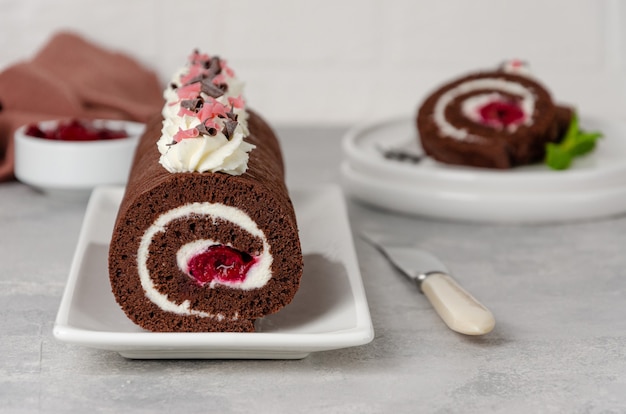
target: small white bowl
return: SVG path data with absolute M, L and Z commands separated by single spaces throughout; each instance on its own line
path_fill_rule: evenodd
M 115 130 L 124 129 L 129 137 L 106 140 L 88 141 L 73 141 L 53 140 L 25 135 L 27 125 L 18 128 L 14 134 L 15 144 L 15 176 L 20 181 L 45 192 L 70 193 L 89 193 L 95 186 L 122 184 L 126 183 L 138 141 L 145 128 L 144 124 L 128 121 L 106 120 L 91 120 L 96 127 L 104 127 Z M 61 120 L 38 122 L 39 129 L 48 130 L 57 127 Z

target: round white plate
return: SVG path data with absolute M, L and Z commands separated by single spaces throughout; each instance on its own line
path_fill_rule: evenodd
M 555 171 L 542 164 L 519 167 L 508 170 L 498 170 L 482 168 L 457 166 L 440 163 L 426 157 L 416 164 L 403 161 L 391 160 L 384 157 L 384 151 L 397 149 L 416 154 L 422 154 L 413 118 L 401 118 L 356 127 L 348 131 L 343 141 L 344 153 L 355 171 L 414 187 L 433 187 L 439 190 L 473 192 L 526 192 L 534 194 L 538 192 L 577 191 L 594 188 L 610 188 L 626 185 L 626 124 L 618 122 L 583 119 L 581 125 L 585 130 L 601 130 L 604 134 L 597 147 L 591 154 L 576 159 L 570 169 L 563 171 Z
M 540 164 L 505 170 L 497 170 L 447 165 L 424 156 L 418 163 L 384 158 L 384 150 L 398 150 L 423 155 L 419 146 L 414 121 L 408 117 L 360 126 L 349 131 L 344 138 L 343 146 L 346 157 L 342 170 L 343 185 L 347 193 L 360 200 L 392 211 L 448 219 L 488 222 L 555 222 L 597 218 L 626 212 L 626 125 L 620 122 L 583 119 L 581 124 L 584 129 L 602 131 L 604 136 L 592 154 L 576 159 L 570 169 L 563 171 L 554 171 Z

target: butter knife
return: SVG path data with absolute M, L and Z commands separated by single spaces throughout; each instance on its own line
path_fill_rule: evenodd
M 393 243 L 378 235 L 368 232 L 361 234 L 364 239 L 375 247 L 389 260 L 392 265 L 417 284 L 420 290 L 428 299 L 437 313 L 450 329 L 466 335 L 481 335 L 489 333 L 495 327 L 495 320 L 492 313 L 453 279 L 446 267 L 437 257 L 430 253 L 412 246 Z

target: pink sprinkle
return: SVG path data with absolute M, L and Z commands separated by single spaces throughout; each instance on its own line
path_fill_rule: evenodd
M 178 116 L 182 116 L 186 115 L 195 117 L 197 114 L 189 109 L 186 108 L 181 106 L 181 107 L 178 113 Z
M 201 84 L 199 82 L 183 86 L 177 89 L 177 93 L 178 97 L 182 100 L 187 100 L 194 99 L 200 94 Z
M 183 85 L 188 83 L 188 82 L 194 78 L 195 78 L 200 75 L 204 75 L 208 73 L 208 70 L 203 67 L 203 65 L 199 64 L 193 64 L 189 69 L 189 73 L 181 77 L 181 82 Z
M 174 139 L 177 143 L 183 140 L 184 139 L 190 138 L 194 138 L 199 136 L 199 132 L 197 128 L 192 128 L 187 130 L 183 130 L 179 127 L 179 131 L 175 134 Z
M 224 74 L 221 73 L 217 75 L 212 79 L 212 83 L 215 85 L 223 84 L 226 83 L 226 79 L 224 75 Z
M 236 108 L 240 109 L 244 107 L 245 103 L 245 102 L 241 95 L 237 97 L 228 97 L 228 100 L 230 104 Z
M 222 70 L 226 72 L 227 76 L 232 77 L 234 77 L 234 72 L 228 65 L 226 61 L 226 60 L 221 59 L 223 60 L 220 60 L 220 66 Z
M 210 100 L 205 102 L 200 111 L 198 112 L 197 117 L 202 121 L 213 118 L 220 115 L 226 117 L 226 107 L 222 104 L 213 99 Z
M 194 63 L 211 60 L 208 54 L 202 54 L 197 51 L 195 51 L 189 56 L 189 62 Z
M 205 124 L 207 130 L 212 128 L 218 131 L 220 130 L 220 125 L 213 121 L 208 120 L 210 121 L 206 121 Z

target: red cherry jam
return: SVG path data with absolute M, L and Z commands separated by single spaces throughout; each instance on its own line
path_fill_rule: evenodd
M 251 266 L 255 263 L 255 259 L 250 255 L 227 246 L 221 245 L 215 245 L 192 257 L 188 263 L 188 271 L 191 277 L 195 279 L 201 286 L 214 280 L 219 282 L 232 283 L 243 282 Z
M 506 127 L 510 125 L 517 125 L 523 122 L 525 118 L 525 113 L 516 102 L 510 101 L 505 101 L 495 100 L 497 101 L 492 101 L 478 108 L 479 115 L 482 123 L 491 126 L 499 128 Z
M 127 132 L 123 129 L 119 130 L 115 130 L 95 125 L 91 122 L 82 120 L 72 119 L 72 120 L 60 122 L 57 127 L 43 130 L 38 125 L 34 124 L 27 126 L 25 133 L 26 135 L 50 140 L 71 141 L 85 141 L 108 140 L 123 138 L 128 136 Z

